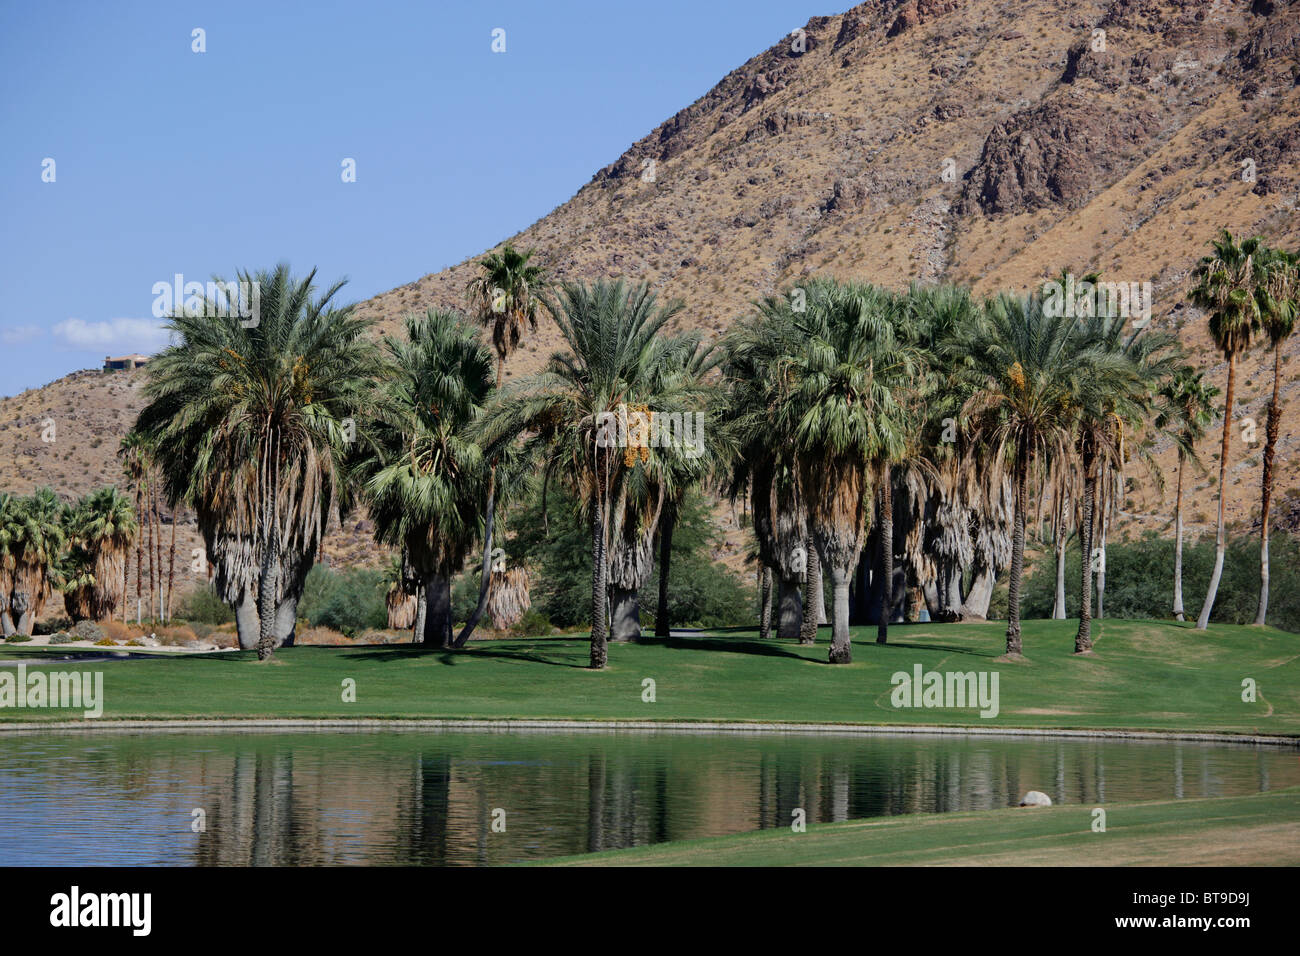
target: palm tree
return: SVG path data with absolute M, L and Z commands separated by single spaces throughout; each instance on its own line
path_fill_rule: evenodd
M 1089 375 L 1089 364 L 1081 346 L 1082 336 L 1074 319 L 1048 313 L 1038 297 L 1018 298 L 1002 294 L 988 301 L 980 319 L 956 339 L 949 352 L 964 363 L 964 373 L 971 383 L 972 393 L 965 406 L 974 427 L 973 441 L 985 446 L 992 488 L 1000 488 L 1010 457 L 1013 492 L 1013 521 L 1006 654 L 1011 657 L 1021 656 L 1020 596 L 1028 499 L 1026 486 L 1031 468 L 1044 462 L 1069 459 L 1074 418 Z
M 501 391 L 507 358 L 519 347 L 526 326 L 531 331 L 535 331 L 543 297 L 550 285 L 550 278 L 542 267 L 529 263 L 536 250 L 517 251 L 507 242 L 499 253 L 491 253 L 479 262 L 480 272 L 468 283 L 467 290 L 473 310 L 480 321 L 492 330 L 493 347 L 497 356 L 495 389 Z M 464 646 L 486 609 L 491 583 L 491 557 L 496 506 L 494 463 L 489 480 L 485 512 L 485 527 L 478 603 L 455 642 L 457 646 Z
M 339 281 L 317 296 L 314 270 L 301 280 L 293 277 L 284 263 L 273 270 L 239 274 L 239 288 L 258 290 L 254 321 L 241 320 L 227 304 L 208 302 L 202 310 L 178 310 L 170 320 L 174 342 L 148 365 L 147 404 L 136 425 L 153 444 L 166 499 L 173 509 L 182 501 L 194 506 L 220 595 L 235 609 L 241 647 L 256 646 L 261 661 L 271 657 L 277 644 L 292 642 L 297 603 L 331 513 L 345 511 L 352 501 L 341 472 L 355 418 L 368 404 L 370 383 L 380 371 L 377 349 L 366 338 L 367 323 L 331 303 L 343 284 Z
M 1123 489 L 1126 458 L 1135 451 L 1149 458 L 1130 436 L 1140 428 L 1160 386 L 1173 373 L 1178 356 L 1177 341 L 1172 334 L 1143 328 L 1126 335 L 1123 316 L 1103 315 L 1081 321 L 1091 375 L 1078 394 L 1077 423 L 1082 486 L 1082 511 L 1079 524 L 1082 551 L 1080 623 L 1076 634 L 1075 653 L 1091 651 L 1092 586 L 1095 525 L 1099 526 L 1101 547 L 1098 551 L 1098 617 L 1104 592 L 1104 557 L 1106 521 L 1118 512 Z
M 416 637 L 431 646 L 452 647 L 451 582 L 477 536 L 481 501 L 489 479 L 489 468 L 480 447 L 467 434 L 493 392 L 491 355 L 473 326 L 454 312 L 430 308 L 423 316 L 407 316 L 404 339 L 385 337 L 384 347 L 393 369 L 377 392 L 363 430 L 365 437 L 352 470 L 375 523 L 375 540 L 403 550 L 424 594 L 423 633 Z
M 620 412 L 637 405 L 656 411 L 692 407 L 699 386 L 673 371 L 674 340 L 657 335 L 682 307 L 675 302 L 662 306 L 646 284 L 629 288 L 621 281 L 587 283 L 563 283 L 559 302 L 545 301 L 569 349 L 552 355 L 543 371 L 504 389 L 482 420 L 481 441 L 494 457 L 525 434 L 524 457 L 539 462 L 541 474 L 565 478 L 590 511 L 592 543 L 592 619 L 590 668 L 602 669 L 607 663 L 607 623 L 608 547 L 614 505 L 631 470 L 645 467 L 661 450 L 653 448 L 629 462 L 616 433 Z
M 0 496 L 0 582 L 4 590 L 0 626 L 6 637 L 15 633 L 31 636 L 35 623 L 54 588 L 62 585 L 60 566 L 67 541 L 63 517 L 64 507 L 50 488 L 39 488 L 28 498 L 17 498 L 7 495 Z
M 140 520 L 147 522 L 147 513 L 142 507 L 149 466 L 149 445 L 147 437 L 136 429 L 131 429 L 120 441 L 117 455 L 123 464 L 123 473 L 135 496 L 134 512 Z M 142 622 L 143 551 L 145 538 L 143 534 L 136 534 L 136 576 L 137 626 Z
M 1183 521 L 1182 512 L 1184 473 L 1186 464 L 1189 460 L 1199 469 L 1204 470 L 1195 449 L 1196 443 L 1202 439 L 1213 417 L 1212 412 L 1213 399 L 1219 394 L 1219 389 L 1204 382 L 1204 373 L 1184 364 L 1167 380 L 1160 391 L 1162 406 L 1155 420 L 1156 428 L 1168 430 L 1177 449 L 1178 465 L 1175 502 L 1175 547 L 1173 612 L 1177 621 L 1185 621 L 1182 583 Z
M 1193 273 L 1198 282 L 1188 294 L 1192 302 L 1210 313 L 1209 326 L 1210 333 L 1227 364 L 1227 379 L 1220 459 L 1215 563 L 1206 596 L 1195 628 L 1206 630 L 1212 612 L 1222 574 L 1226 548 L 1225 510 L 1227 491 L 1226 483 L 1236 383 L 1236 359 L 1249 348 L 1252 334 L 1260 322 L 1260 304 L 1257 292 L 1261 283 L 1263 242 L 1257 237 L 1238 242 L 1225 228 L 1212 243 L 1213 254 L 1203 258 Z
M 1266 441 L 1263 460 L 1261 515 L 1261 588 L 1255 625 L 1263 626 L 1266 622 L 1269 594 L 1269 550 L 1270 516 L 1274 478 L 1274 462 L 1282 409 L 1280 398 L 1280 347 L 1294 330 L 1300 302 L 1300 255 L 1278 250 L 1270 250 L 1264 258 L 1264 280 L 1259 287 L 1261 323 L 1273 354 L 1273 386 L 1266 427 Z
M 139 524 L 129 500 L 114 487 L 109 486 L 98 490 L 80 500 L 69 512 L 68 537 L 88 558 L 87 571 L 91 577 L 86 616 L 96 620 L 111 617 L 114 610 L 125 603 L 126 594 L 117 591 L 132 543 L 138 536 Z
M 775 399 L 773 421 L 777 433 L 791 436 L 810 530 L 824 564 L 830 568 L 834 594 L 830 663 L 851 663 L 848 611 L 849 578 L 861 551 L 867 527 L 872 463 L 898 459 L 903 454 L 902 415 L 894 394 L 916 374 L 916 351 L 897 340 L 889 312 L 893 306 L 889 294 L 869 284 L 841 284 L 829 279 L 815 279 L 805 289 L 806 311 L 795 320 L 805 335 L 805 347 L 781 356 L 774 365 Z

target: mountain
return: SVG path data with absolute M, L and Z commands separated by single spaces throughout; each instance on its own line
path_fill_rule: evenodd
M 1100 271 L 1106 280 L 1153 284 L 1152 325 L 1174 329 L 1220 387 L 1226 372 L 1207 335 L 1205 316 L 1186 302 L 1190 272 L 1221 225 L 1292 248 L 1300 246 L 1296 202 L 1300 171 L 1300 3 L 1254 0 L 869 0 L 840 15 L 817 17 L 728 74 L 708 93 L 667 120 L 594 175 L 573 198 L 515 236 L 562 279 L 625 276 L 686 302 L 678 324 L 720 336 L 753 299 L 815 272 L 860 277 L 901 289 L 912 279 L 968 281 L 979 293 L 1035 288 L 1061 271 Z M 0 487 L 20 492 L 44 483 L 75 493 L 116 478 L 116 440 L 140 402 L 141 373 L 79 373 L 0 403 Z M 1235 437 L 1229 517 L 1247 523 L 1258 508 L 1259 462 L 1272 365 L 1261 348 L 1244 360 L 1236 419 L 1254 418 L 1259 440 L 1246 450 Z M 461 306 L 477 257 L 360 303 L 360 310 L 389 332 L 403 313 L 432 305 Z M 1279 521 L 1300 528 L 1300 463 L 1296 456 L 1297 335 L 1289 345 L 1283 398 L 1291 406 L 1279 440 Z M 1131 527 L 1167 528 L 1172 493 L 1143 478 L 1133 493 Z M 561 342 L 546 320 L 507 368 L 510 379 L 534 371 Z M 1214 493 L 1209 477 L 1196 477 L 1186 493 L 1191 530 L 1204 530 L 1213 521 Z M 339 561 L 364 559 L 365 525 L 354 520 L 329 545 Z M 61 423 L 56 443 L 41 443 L 38 424 L 49 416 Z M 735 518 L 727 515 L 727 555 L 741 548 Z M 1207 464 L 1217 457 L 1217 436 L 1201 449 Z M 1165 446 L 1157 460 L 1172 475 L 1173 453 Z

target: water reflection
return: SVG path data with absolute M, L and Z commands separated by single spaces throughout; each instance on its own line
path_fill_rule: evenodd
M 371 865 L 486 865 L 787 826 L 799 809 L 814 823 L 907 813 L 984 809 L 1014 805 L 1030 788 L 1048 792 L 1056 803 L 1082 804 L 1229 795 L 1300 785 L 1300 763 L 1292 749 L 1162 742 L 915 737 L 852 738 L 602 734 L 330 734 L 63 735 L 0 737 L 0 864 Z M 196 808 L 205 814 L 202 833 L 192 829 Z

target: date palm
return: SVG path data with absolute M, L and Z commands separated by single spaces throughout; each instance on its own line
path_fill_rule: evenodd
M 1222 575 L 1226 549 L 1225 511 L 1227 494 L 1227 472 L 1231 451 L 1231 434 L 1235 397 L 1237 358 L 1249 348 L 1252 336 L 1260 321 L 1260 297 L 1258 293 L 1263 277 L 1263 241 L 1257 237 L 1237 241 L 1226 228 L 1212 242 L 1213 254 L 1204 257 L 1193 273 L 1197 282 L 1188 294 L 1192 302 L 1209 313 L 1209 332 L 1227 365 L 1224 415 L 1219 465 L 1218 502 L 1215 561 L 1207 593 L 1196 623 L 1197 630 L 1207 629 Z
M 377 541 L 401 549 L 420 584 L 416 598 L 425 605 L 412 615 L 423 621 L 423 632 L 415 637 L 430 646 L 452 646 L 451 578 L 459 571 L 478 534 L 480 504 L 489 479 L 489 467 L 479 446 L 466 435 L 493 392 L 491 354 L 472 325 L 453 312 L 431 308 L 422 316 L 407 316 L 404 338 L 385 337 L 384 346 L 392 368 L 378 389 L 362 428 L 356 460 L 350 469 L 368 506 Z
M 1280 354 L 1282 345 L 1294 330 L 1300 302 L 1300 255 L 1270 249 L 1264 257 L 1264 274 L 1258 292 L 1262 330 L 1267 335 L 1273 358 L 1273 385 L 1266 427 L 1266 442 L 1264 450 L 1261 501 L 1261 588 L 1255 624 L 1263 627 L 1266 621 L 1269 600 L 1269 551 L 1270 515 L 1273 491 L 1276 447 L 1282 412 L 1280 393 Z
M 370 401 L 370 385 L 380 369 L 377 349 L 366 337 L 367 323 L 353 314 L 353 308 L 333 305 L 342 281 L 318 293 L 315 270 L 297 279 L 283 263 L 273 270 L 239 275 L 242 287 L 258 291 L 252 318 L 243 318 L 213 301 L 198 309 L 178 309 L 169 321 L 174 343 L 149 362 L 146 405 L 136 426 L 152 443 L 166 499 L 173 507 L 183 501 L 193 505 L 223 599 L 235 609 L 241 647 L 256 646 L 261 661 L 271 657 L 277 644 L 292 641 L 297 602 L 331 514 L 351 505 L 342 470 L 357 417 Z
M 971 391 L 965 409 L 973 424 L 972 442 L 982 447 L 992 488 L 1000 488 L 1009 469 L 1013 501 L 1008 626 L 1006 634 L 1006 653 L 1010 658 L 1022 655 L 1020 604 L 1028 500 L 1027 483 L 1032 469 L 1071 458 L 1073 429 L 1081 398 L 1092 372 L 1079 327 L 1074 319 L 1047 313 L 1039 297 L 1020 298 L 1001 294 L 987 302 L 981 317 L 950 345 L 950 354 L 959 361 Z
M 639 454 L 630 463 L 612 427 L 622 408 L 642 406 L 657 412 L 693 406 L 699 386 L 687 377 L 674 374 L 670 356 L 675 340 L 658 334 L 682 307 L 677 301 L 661 306 L 648 285 L 629 287 L 621 281 L 597 281 L 591 284 L 564 282 L 557 301 L 544 302 L 568 348 L 552 355 L 543 371 L 504 388 L 482 418 L 478 439 L 493 457 L 523 436 L 523 457 L 538 463 L 540 473 L 567 481 L 587 509 L 591 521 L 592 595 L 590 667 L 602 670 L 608 661 L 607 602 L 609 539 L 613 510 L 629 470 L 646 465 Z
M 1184 364 L 1160 388 L 1161 406 L 1154 425 L 1169 434 L 1177 450 L 1178 459 L 1175 498 L 1175 548 L 1173 613 L 1177 621 L 1185 621 L 1182 580 L 1183 554 L 1183 518 L 1182 514 L 1184 473 L 1189 460 L 1198 469 L 1205 470 L 1196 452 L 1196 443 L 1202 439 L 1213 418 L 1212 405 L 1220 390 L 1204 382 L 1204 373 Z

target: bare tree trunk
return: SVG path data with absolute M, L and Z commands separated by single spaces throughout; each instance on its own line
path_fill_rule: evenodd
M 1065 569 L 1066 547 L 1065 519 L 1066 505 L 1064 498 L 1057 502 L 1056 512 L 1053 521 L 1053 533 L 1056 576 L 1055 598 L 1052 615 L 1052 619 L 1066 619 L 1065 584 Z
M 669 577 L 672 543 L 676 517 L 676 503 L 670 500 L 665 507 L 660 528 L 660 561 L 658 583 L 658 597 L 655 624 L 655 636 L 665 638 L 670 637 L 669 603 Z
M 877 630 L 876 644 L 883 644 L 887 642 L 889 624 L 892 617 L 894 581 L 893 559 L 894 555 L 893 536 L 892 478 L 890 465 L 885 464 L 882 470 L 880 489 L 880 535 L 879 539 L 881 572 L 882 576 L 881 607 Z
M 772 605 L 772 583 L 773 573 L 771 567 L 764 565 L 760 571 L 760 639 L 766 640 L 771 638 Z
M 1281 414 L 1279 393 L 1280 359 L 1280 341 L 1274 344 L 1274 369 L 1272 397 L 1268 414 L 1263 464 L 1261 522 L 1261 587 L 1255 625 L 1265 626 L 1269 600 L 1269 547 L 1271 502 L 1274 478 L 1274 461 Z
M 611 631 L 609 639 L 614 642 L 623 643 L 635 642 L 640 636 L 641 629 L 639 617 L 639 599 L 637 590 L 615 586 L 612 589 Z
M 1029 449 L 1029 436 L 1022 435 L 1017 444 L 1016 460 L 1014 529 L 1012 547 L 1012 558 L 1008 596 L 1008 627 L 1006 633 L 1006 655 L 1011 656 L 1020 656 L 1022 652 L 1020 613 L 1020 592 L 1023 564 L 1025 533 L 1026 490 Z
M 1173 612 L 1177 621 L 1185 621 L 1182 582 L 1183 550 L 1183 523 L 1182 512 L 1184 461 L 1184 456 L 1180 451 L 1179 455 L 1176 490 L 1175 519 L 1175 532 L 1176 536 L 1174 574 L 1174 593 Z
M 175 561 L 176 553 L 175 545 L 177 516 L 177 510 L 173 506 L 171 518 L 171 528 L 169 550 L 169 566 L 168 581 L 166 591 L 166 601 L 164 613 L 164 619 L 169 622 L 173 613 L 174 595 Z
M 780 576 L 778 584 L 778 638 L 796 639 L 800 636 L 802 620 L 802 602 L 797 577 Z
M 1226 476 L 1230 451 L 1230 439 L 1235 398 L 1235 354 L 1229 354 L 1227 381 L 1220 461 L 1219 492 L 1215 562 L 1206 598 L 1201 609 L 1196 626 L 1197 630 L 1206 630 L 1213 608 L 1222 574 L 1226 548 L 1225 508 L 1227 493 Z
M 1104 616 L 1105 571 L 1107 531 L 1107 515 L 1104 509 L 1098 515 L 1098 544 L 1099 560 L 1096 571 L 1097 581 L 1097 599 L 1095 619 L 1101 620 Z
M 417 588 L 417 601 L 415 618 L 412 631 L 412 643 L 422 643 L 427 617 L 427 595 L 422 582 Z
M 496 466 L 494 462 L 489 477 L 489 482 L 484 523 L 484 545 L 481 572 L 479 598 L 476 606 L 454 642 L 454 647 L 459 648 L 465 645 L 479 622 L 487 604 L 491 578 L 491 556 L 494 531 L 495 485 Z M 502 363 L 498 362 L 498 390 L 500 385 Z

